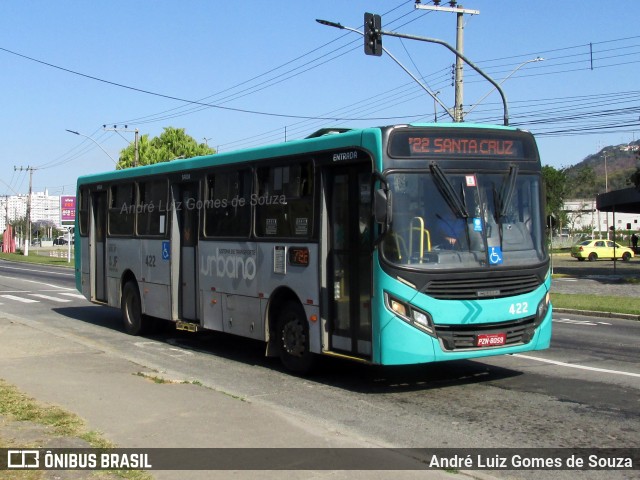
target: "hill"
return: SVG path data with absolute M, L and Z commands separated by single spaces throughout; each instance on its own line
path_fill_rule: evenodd
M 598 153 L 590 155 L 577 164 L 565 169 L 569 183 L 566 198 L 592 198 L 597 194 L 618 189 L 631 187 L 630 177 L 640 166 L 640 140 L 631 143 L 604 147 Z

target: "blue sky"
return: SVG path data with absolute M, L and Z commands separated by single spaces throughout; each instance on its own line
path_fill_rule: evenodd
M 382 14 L 382 29 L 435 38 L 455 45 L 455 14 L 414 9 L 414 0 L 318 0 L 306 3 L 280 0 L 231 2 L 196 0 L 79 1 L 6 0 L 0 4 L 0 194 L 27 193 L 27 172 L 15 172 L 13 166 L 34 167 L 34 191 L 48 189 L 51 194 L 73 193 L 76 176 L 113 169 L 112 159 L 133 139 L 133 133 L 104 131 L 103 125 L 140 129 L 141 134 L 157 135 L 167 126 L 182 128 L 195 139 L 225 151 L 303 137 L 320 128 L 330 126 L 360 127 L 433 120 L 435 102 L 388 57 L 364 56 L 361 36 L 317 24 L 316 17 L 361 29 L 364 11 Z M 465 17 L 464 54 L 502 84 L 509 102 L 511 124 L 530 130 L 537 136 L 543 163 L 558 168 L 575 164 L 604 146 L 640 140 L 640 1 L 628 0 L 606 3 L 588 0 L 566 4 L 548 1 L 466 0 L 462 5 L 481 14 Z M 453 106 L 452 54 L 440 45 L 384 37 L 383 44 L 449 106 Z M 465 121 L 502 122 L 502 109 L 495 91 L 475 107 L 492 87 L 467 67 L 464 78 Z M 88 140 L 64 130 L 75 130 L 97 141 L 107 153 Z M 438 108 L 439 121 L 446 121 L 447 113 Z M 545 61 L 525 63 L 539 56 Z

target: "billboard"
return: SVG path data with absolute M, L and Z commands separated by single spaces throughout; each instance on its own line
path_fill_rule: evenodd
M 60 198 L 61 226 L 72 226 L 75 224 L 76 196 L 61 196 Z

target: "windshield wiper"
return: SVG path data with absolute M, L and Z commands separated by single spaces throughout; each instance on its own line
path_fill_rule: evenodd
M 506 214 L 515 190 L 516 183 L 519 167 L 516 165 L 511 165 L 507 177 L 502 185 L 498 198 L 499 204 L 499 208 L 496 212 L 497 216 L 496 221 L 500 223 L 500 218 L 504 217 Z
M 518 165 L 511 165 L 507 177 L 500 188 L 500 192 L 496 192 L 495 185 L 493 188 L 494 210 L 494 217 L 498 227 L 498 231 L 500 246 L 503 244 L 503 220 L 506 215 L 508 209 L 515 190 L 516 183 L 518 172 Z
M 465 206 L 442 170 L 437 163 L 433 162 L 429 165 L 433 175 L 445 198 L 456 214 L 458 216 L 462 218 L 468 218 L 468 213 Z

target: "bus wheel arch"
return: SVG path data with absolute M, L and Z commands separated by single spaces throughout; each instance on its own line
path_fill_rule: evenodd
M 299 299 L 291 290 L 284 288 L 276 291 L 271 297 L 268 308 L 268 335 L 267 356 L 279 356 L 284 366 L 289 370 L 296 373 L 304 374 L 310 372 L 315 363 L 316 356 L 310 349 L 310 332 L 309 323 L 303 306 Z

